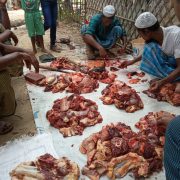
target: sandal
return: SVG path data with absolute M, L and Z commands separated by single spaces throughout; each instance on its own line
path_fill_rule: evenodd
M 13 126 L 10 122 L 0 121 L 0 135 L 3 135 L 8 133 L 12 131 L 13 127 Z

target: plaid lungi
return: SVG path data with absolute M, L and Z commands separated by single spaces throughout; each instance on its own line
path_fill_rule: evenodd
M 176 61 L 176 59 L 172 56 L 167 56 L 161 49 L 160 45 L 155 42 L 150 42 L 145 45 L 143 53 L 141 62 L 140 67 L 141 70 L 146 72 L 146 73 L 150 74 L 159 78 L 164 78 L 166 77 L 175 70 L 177 66 Z M 176 79 L 176 80 L 180 80 L 180 77 Z

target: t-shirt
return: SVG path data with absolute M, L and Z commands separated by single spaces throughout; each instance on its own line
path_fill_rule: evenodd
M 40 1 L 41 0 L 21 0 L 22 9 L 26 12 L 30 12 L 39 11 Z
M 96 35 L 100 40 L 104 40 L 108 37 L 107 36 L 111 31 L 114 26 L 120 26 L 123 30 L 123 36 L 127 35 L 126 34 L 125 30 L 123 29 L 121 24 L 119 20 L 115 17 L 113 21 L 109 27 L 105 29 L 105 28 L 102 23 L 102 16 L 104 15 L 100 14 L 95 14 L 97 15 L 94 15 L 91 19 L 88 27 L 85 33 L 85 34 Z
M 163 39 L 162 50 L 166 55 L 173 56 L 177 59 L 178 58 L 180 58 L 180 27 L 173 25 L 175 26 L 170 26 L 165 28 L 163 27 L 162 26 L 164 36 Z

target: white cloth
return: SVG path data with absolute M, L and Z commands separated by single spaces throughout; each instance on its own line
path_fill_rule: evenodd
M 108 5 L 104 7 L 103 10 L 103 15 L 106 17 L 113 17 L 114 16 L 116 11 L 114 7 L 115 6 L 109 5 Z
M 177 59 L 178 58 L 180 58 L 180 27 L 173 25 L 175 26 L 170 26 L 165 28 L 163 27 L 162 26 L 163 32 L 163 37 L 164 35 L 163 39 L 162 50 L 166 55 L 173 56 Z
M 136 20 L 135 22 L 135 26 L 140 29 L 147 28 L 152 26 L 156 24 L 157 20 L 157 18 L 150 12 L 145 12 L 141 14 L 140 14 Z

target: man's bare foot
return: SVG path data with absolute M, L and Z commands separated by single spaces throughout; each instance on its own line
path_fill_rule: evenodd
M 44 48 L 42 48 L 41 51 L 42 52 L 49 54 L 50 54 L 52 53 L 48 50 Z
M 180 83 L 177 83 L 175 91 L 176 93 L 180 93 Z

